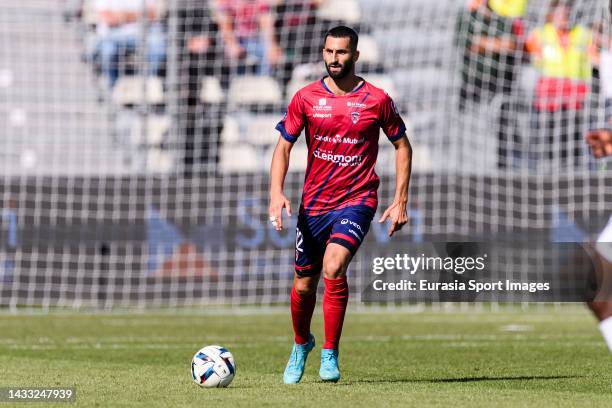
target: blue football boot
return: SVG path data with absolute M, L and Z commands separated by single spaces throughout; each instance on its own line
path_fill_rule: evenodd
M 309 333 L 308 343 L 303 345 L 298 344 L 294 344 L 290 357 L 285 370 L 283 380 L 285 384 L 297 384 L 301 379 L 305 369 L 305 365 L 308 355 L 315 345 L 315 339 L 313 335 Z
M 330 382 L 337 382 L 340 378 L 340 372 L 338 366 L 338 350 L 330 349 L 321 349 L 321 365 L 319 373 L 320 377 L 323 381 Z

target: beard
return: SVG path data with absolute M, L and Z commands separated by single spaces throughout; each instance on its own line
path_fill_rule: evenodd
M 354 65 L 353 60 L 349 60 L 343 65 L 339 63 L 325 64 L 328 75 L 334 80 L 341 79 L 347 76 L 353 67 Z M 329 67 L 340 67 L 340 71 L 333 73 Z

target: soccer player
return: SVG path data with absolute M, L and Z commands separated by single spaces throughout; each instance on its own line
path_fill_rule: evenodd
M 597 299 L 588 303 L 589 308 L 591 309 L 599 321 L 599 327 L 609 349 L 612 353 L 612 300 L 609 293 L 610 285 L 609 279 L 612 279 L 612 215 L 606 226 L 599 236 L 595 246 L 596 251 L 599 257 L 600 274 L 599 278 L 603 293 L 603 299 Z M 608 118 L 607 125 L 601 128 L 590 131 L 587 136 L 586 140 L 590 147 L 592 155 L 597 158 L 612 157 L 612 109 L 609 109 L 607 113 Z
M 600 288 L 600 294 L 588 305 L 599 321 L 599 327 L 609 349 L 612 353 L 612 301 L 610 291 L 612 276 L 612 215 L 606 226 L 600 234 L 595 245 L 599 269 L 598 281 Z M 586 137 L 586 141 L 594 157 L 599 158 L 612 157 L 612 38 L 607 36 L 600 39 L 602 43 L 600 58 L 600 71 L 602 92 L 605 98 L 604 123 L 596 124 Z M 612 0 L 609 4 L 610 15 L 612 16 Z
M 303 375 L 306 359 L 316 342 L 310 331 L 310 324 L 316 301 L 316 291 L 321 273 L 325 284 L 323 306 L 325 341 L 321 353 L 320 376 L 322 380 L 336 382 L 340 377 L 338 362 L 339 343 L 348 299 L 347 267 L 366 235 L 377 208 L 377 191 L 379 179 L 374 170 L 377 157 L 380 127 L 396 149 L 396 188 L 394 201 L 384 212 L 379 222 L 391 219 L 390 236 L 407 222 L 407 206 L 412 150 L 405 133 L 406 128 L 393 101 L 386 93 L 355 74 L 355 65 L 359 57 L 357 33 L 349 27 L 339 26 L 328 31 L 324 37 L 323 58 L 328 75 L 299 90 L 291 100 L 286 115 L 276 128 L 281 133 L 272 158 L 271 171 L 269 217 L 276 230 L 282 230 L 282 208 L 291 217 L 291 204 L 282 191 L 292 146 L 304 128 L 308 149 L 308 161 L 302 198 L 297 223 L 295 251 L 295 276 L 290 298 L 295 342 L 284 373 L 284 382 L 288 384 L 298 383 Z

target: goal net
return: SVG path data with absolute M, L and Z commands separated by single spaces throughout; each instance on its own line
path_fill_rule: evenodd
M 345 23 L 360 32 L 358 74 L 390 94 L 401 111 L 414 152 L 409 207 L 410 223 L 390 240 L 385 225 L 375 224 L 348 272 L 357 303 L 370 279 L 373 257 L 421 249 L 431 242 L 584 242 L 594 238 L 610 215 L 612 172 L 609 160 L 592 159 L 583 140 L 587 130 L 604 125 L 612 100 L 610 20 L 607 0 L 572 1 L 551 17 L 552 1 L 467 2 L 462 0 L 289 0 L 285 1 L 161 0 L 25 0 L 0 3 L 0 257 L 0 306 L 98 308 L 208 305 L 269 305 L 286 302 L 292 280 L 296 217 L 286 220 L 283 232 L 274 231 L 268 221 L 268 171 L 278 132 L 274 130 L 294 92 L 325 74 L 321 53 L 323 34 L 332 26 Z M 385 137 L 381 137 L 377 171 L 381 178 L 378 217 L 394 196 L 395 151 Z M 303 136 L 294 147 L 284 191 L 297 209 L 308 155 Z M 545 271 L 529 267 L 539 260 L 507 255 L 500 263 L 512 275 L 536 281 Z M 568 40 L 549 33 L 553 18 L 567 20 Z M 550 61 L 561 45 L 561 68 Z M 125 17 L 113 22 L 113 7 Z M 551 253 L 543 249 L 538 256 L 545 258 Z M 514 253 L 503 245 L 496 251 Z

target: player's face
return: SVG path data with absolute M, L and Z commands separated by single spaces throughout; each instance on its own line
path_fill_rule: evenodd
M 358 51 L 352 51 L 349 45 L 350 39 L 347 37 L 338 38 L 327 36 L 323 50 L 323 57 L 327 72 L 332 79 L 341 79 L 345 77 L 353 71 L 354 65 L 358 58 Z

